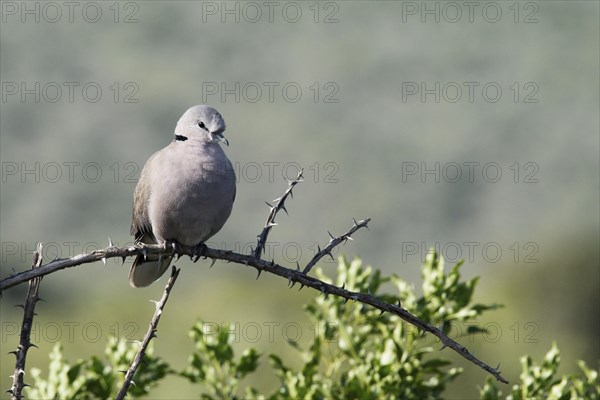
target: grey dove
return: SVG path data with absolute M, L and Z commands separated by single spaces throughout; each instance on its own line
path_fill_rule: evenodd
M 153 154 L 145 164 L 134 192 L 131 232 L 137 242 L 149 244 L 181 244 L 187 246 L 199 246 L 221 229 L 230 215 L 236 194 L 235 175 L 232 165 L 218 142 L 229 144 L 224 137 L 225 123 L 220 113 L 213 108 L 206 105 L 197 105 L 188 109 L 177 122 L 174 139 L 169 145 Z M 132 265 L 129 276 L 130 285 L 134 287 L 145 287 L 159 279 L 168 268 L 172 257 L 146 256 L 138 255 Z

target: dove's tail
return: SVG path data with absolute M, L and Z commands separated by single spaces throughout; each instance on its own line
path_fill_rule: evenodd
M 129 282 L 131 286 L 136 288 L 149 286 L 151 284 L 162 276 L 168 268 L 172 259 L 172 256 L 165 257 L 164 255 L 159 261 L 158 256 L 148 256 L 145 260 L 143 255 L 138 255 L 135 260 L 131 268 L 129 276 Z

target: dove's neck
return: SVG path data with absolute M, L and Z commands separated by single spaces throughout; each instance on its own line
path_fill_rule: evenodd
M 209 141 L 206 137 L 195 135 L 188 135 L 190 136 L 180 135 L 176 134 L 173 144 L 177 146 L 180 146 L 194 153 L 199 151 L 209 154 L 219 153 L 223 151 L 221 147 L 217 141 Z

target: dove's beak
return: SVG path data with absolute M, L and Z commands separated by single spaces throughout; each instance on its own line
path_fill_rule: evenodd
M 214 132 L 213 134 L 217 139 L 218 141 L 223 143 L 228 146 L 229 146 L 229 142 L 228 141 L 223 135 L 221 132 Z

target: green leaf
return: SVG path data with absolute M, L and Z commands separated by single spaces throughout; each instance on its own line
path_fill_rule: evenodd
M 237 372 L 240 377 L 241 378 L 245 376 L 249 373 L 254 372 L 258 366 L 258 361 L 260 357 L 257 351 L 251 348 L 245 350 L 240 358 L 237 368 Z

